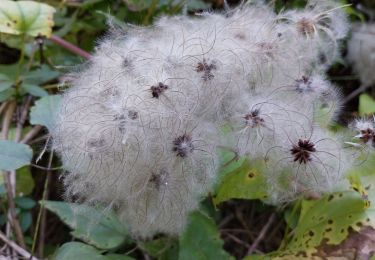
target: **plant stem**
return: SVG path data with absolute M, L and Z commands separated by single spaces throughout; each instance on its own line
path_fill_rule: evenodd
M 268 220 L 266 224 L 262 229 L 258 236 L 249 249 L 247 253 L 247 255 L 249 255 L 253 253 L 261 241 L 262 241 L 271 225 L 273 222 L 276 216 L 276 214 L 277 213 L 273 212 Z
M 73 53 L 78 55 L 86 59 L 90 59 L 91 58 L 91 54 L 70 43 L 59 37 L 54 35 L 52 35 L 49 39 L 53 42 L 62 47 L 68 50 Z
M 44 238 L 45 224 L 46 219 L 45 218 L 45 210 L 43 204 L 40 207 L 37 218 L 37 221 L 33 239 L 32 250 L 31 248 L 32 255 L 35 251 L 35 248 L 37 239 L 38 237 L 39 229 L 40 227 L 39 248 L 39 257 L 43 257 Z M 45 180 L 43 193 L 42 198 L 43 201 L 48 199 L 48 187 L 51 177 L 51 170 L 47 170 L 46 178 Z M 52 162 L 53 156 L 53 150 L 50 154 L 48 165 L 47 169 L 51 169 Z
M 16 86 L 18 92 L 18 82 L 19 82 L 22 70 L 22 66 L 24 61 L 25 51 L 25 36 L 24 33 L 21 37 L 21 49 L 20 58 L 18 64 L 18 70 L 16 80 Z
M 148 9 L 147 14 L 143 20 L 143 24 L 146 25 L 150 24 L 151 17 L 152 17 L 156 9 L 158 1 L 156 0 L 152 0 L 152 2 L 149 8 Z
M 39 125 L 36 125 L 30 129 L 26 134 L 22 140 L 21 139 L 20 143 L 25 144 L 29 143 L 42 129 L 43 127 Z
M 19 120 L 17 120 L 17 125 L 15 137 L 15 141 L 18 142 L 20 141 L 22 135 L 23 127 L 23 126 L 26 120 L 28 114 L 32 99 L 32 96 L 28 96 L 25 101 Z
M 16 252 L 24 258 L 26 258 L 32 260 L 38 260 L 38 259 L 34 257 L 27 251 L 19 246 L 15 243 L 9 239 L 0 231 L 0 239 L 3 241 L 8 245 L 13 248 Z

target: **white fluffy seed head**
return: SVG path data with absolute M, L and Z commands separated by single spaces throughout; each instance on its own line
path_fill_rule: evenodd
M 283 99 L 283 95 L 273 95 L 276 93 L 272 92 L 261 95 L 248 96 L 238 102 L 236 110 L 230 119 L 230 123 L 233 128 L 233 136 L 236 149 L 240 155 L 249 155 L 252 157 L 263 157 L 268 150 L 276 144 L 279 143 L 284 136 L 284 132 L 289 130 L 292 126 L 302 126 L 308 124 L 311 118 L 311 113 L 298 108 L 295 103 L 286 103 Z
M 339 5 L 336 1 L 327 0 L 310 0 L 305 9 L 296 11 L 297 10 L 287 11 L 279 15 L 279 19 L 284 19 L 290 23 L 293 27 L 291 33 L 300 42 L 299 46 L 309 53 L 311 53 L 311 57 L 317 65 L 323 68 L 327 68 L 331 63 L 339 57 L 339 46 L 338 41 L 346 37 L 349 29 L 347 19 L 343 11 L 341 9 L 344 7 Z
M 294 127 L 289 131 L 285 132 L 284 142 L 275 144 L 267 153 L 266 159 L 268 167 L 266 174 L 269 184 L 273 189 L 272 195 L 270 199 L 272 203 L 278 203 L 292 200 L 299 196 L 325 193 L 334 190 L 337 185 L 344 179 L 346 173 L 352 162 L 350 154 L 343 149 L 341 140 L 320 128 L 314 125 L 310 125 L 310 128 L 300 127 Z
M 129 225 L 134 237 L 149 237 L 160 232 L 175 235 L 183 231 L 188 213 L 198 207 L 200 198 L 209 191 L 214 181 L 218 166 L 216 150 L 224 142 L 218 139 L 221 127 L 230 124 L 232 131 L 227 134 L 230 147 L 244 156 L 266 158 L 282 171 L 266 174 L 275 196 L 294 198 L 305 189 L 321 192 L 329 190 L 343 176 L 342 151 L 336 140 L 313 124 L 317 105 L 329 104 L 337 110 L 335 105 L 339 98 L 335 89 L 320 76 L 321 68 L 314 65 L 319 58 L 319 48 L 330 52 L 344 35 L 345 19 L 336 19 L 340 9 L 323 1 L 309 9 L 277 15 L 267 6 L 246 4 L 225 14 L 205 13 L 199 17 L 163 17 L 151 28 L 130 27 L 126 32 L 116 31 L 103 40 L 85 69 L 72 75 L 72 87 L 64 93 L 56 127 L 52 132 L 55 149 L 60 155 L 67 173 L 64 179 L 68 198 L 106 207 L 114 207 L 123 222 Z M 312 142 L 315 150 L 308 159 L 294 159 L 291 150 L 300 140 Z M 306 28 L 301 28 L 303 19 L 310 21 Z M 306 78 L 302 75 L 313 75 Z

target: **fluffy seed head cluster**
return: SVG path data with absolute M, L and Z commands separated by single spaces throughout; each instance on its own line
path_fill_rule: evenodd
M 157 233 L 178 234 L 185 227 L 187 213 L 198 208 L 199 199 L 211 189 L 218 168 L 217 149 L 224 146 L 236 151 L 242 156 L 265 159 L 268 166 L 265 173 L 270 187 L 270 202 L 277 203 L 295 198 L 308 191 L 321 192 L 330 191 L 335 184 L 342 179 L 345 169 L 344 152 L 338 140 L 317 125 L 315 118 L 316 111 L 323 107 L 329 107 L 329 118 L 334 118 L 339 108 L 339 93 L 323 77 L 325 67 L 332 62 L 338 52 L 338 41 L 345 36 L 347 29 L 345 17 L 339 7 L 333 1 L 310 1 L 306 9 L 275 14 L 267 5 L 245 4 L 224 14 L 204 13 L 197 17 L 163 17 L 151 28 L 132 27 L 125 32 L 115 31 L 97 47 L 95 54 L 82 71 L 73 74 L 72 86 L 64 93 L 60 112 L 53 133 L 55 150 L 59 152 L 67 173 L 64 179 L 68 197 L 80 201 L 112 207 L 136 237 L 148 237 Z M 230 125 L 231 132 L 224 135 L 219 131 Z

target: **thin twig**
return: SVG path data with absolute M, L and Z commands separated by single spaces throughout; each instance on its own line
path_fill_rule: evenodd
M 276 214 L 277 213 L 273 212 L 268 220 L 266 224 L 262 229 L 255 241 L 252 244 L 247 253 L 247 255 L 249 255 L 253 253 L 261 241 L 262 241 L 266 234 L 269 228 L 273 222 L 276 216 Z
M 16 103 L 15 101 L 11 101 L 5 112 L 4 118 L 2 124 L 2 129 L 1 138 L 4 140 L 8 139 L 9 130 L 14 112 L 16 108 Z
M 22 248 L 26 248 L 26 246 L 23 235 L 21 227 L 19 223 L 15 208 L 16 208 L 14 200 L 14 195 L 12 190 L 10 176 L 10 172 L 6 171 L 8 172 L 4 172 L 4 182 L 6 189 L 7 194 L 9 211 L 11 219 L 11 225 L 16 237 L 16 239 L 18 243 Z
M 70 43 L 59 37 L 54 35 L 52 35 L 49 39 L 53 42 L 62 47 L 68 50 L 73 53 L 78 55 L 86 59 L 90 59 L 91 58 L 91 54 Z
M 32 250 L 31 252 L 34 253 L 35 251 L 36 242 L 38 238 L 38 234 L 40 234 L 39 237 L 38 250 L 38 255 L 43 258 L 44 244 L 45 237 L 46 217 L 46 213 L 43 205 L 40 205 L 40 208 L 38 213 L 36 226 L 34 235 L 33 239 Z M 50 182 L 51 176 L 51 170 L 47 170 L 43 193 L 42 198 L 43 201 L 48 199 L 49 192 L 48 191 L 48 186 Z M 48 164 L 48 169 L 51 169 L 53 157 L 53 151 L 51 151 Z M 39 226 L 40 228 L 40 233 L 39 232 Z
M 49 168 L 41 166 L 34 164 L 30 164 L 30 166 L 35 168 L 47 171 L 57 171 L 62 169 L 61 165 L 60 167 Z
M 15 137 L 15 141 L 18 142 L 20 141 L 22 135 L 23 127 L 23 126 L 26 120 L 29 110 L 30 105 L 32 100 L 32 96 L 28 96 L 22 109 L 21 114 L 18 120 L 17 121 L 17 125 Z
M 0 109 L 0 115 L 3 113 L 6 108 L 6 107 L 8 104 L 8 102 L 3 102 L 2 104 L 1 102 Z
M 363 92 L 367 90 L 370 86 L 368 85 L 362 85 L 362 86 L 358 88 L 352 92 L 347 96 L 344 98 L 343 103 L 344 104 L 348 103 L 351 100 Z
M 242 245 L 250 250 L 250 247 L 252 247 L 240 239 L 233 235 L 229 233 L 225 233 L 226 236 L 231 239 L 235 242 L 241 245 Z
M 0 239 L 4 241 L 5 243 L 11 247 L 20 255 L 25 258 L 27 258 L 33 260 L 38 260 L 38 259 L 32 256 L 29 252 L 22 248 L 14 242 L 9 239 L 0 231 Z

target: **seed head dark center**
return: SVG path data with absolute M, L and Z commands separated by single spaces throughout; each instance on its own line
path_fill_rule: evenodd
M 177 137 L 173 142 L 173 151 L 176 152 L 176 155 L 181 157 L 183 158 L 187 156 L 189 154 L 193 152 L 194 148 L 194 147 L 191 136 L 184 134 L 184 135 Z
M 255 109 L 250 112 L 251 113 L 246 114 L 243 118 L 245 119 L 246 123 L 246 125 L 251 127 L 253 128 L 258 126 L 262 126 L 264 124 L 264 120 L 261 116 L 260 118 L 260 111 L 259 109 Z
M 291 153 L 294 157 L 293 161 L 296 162 L 297 160 L 300 164 L 304 163 L 305 164 L 310 161 L 311 161 L 311 154 L 316 151 L 315 145 L 309 140 L 305 140 L 299 139 L 298 143 L 294 145 L 293 146 L 290 150 Z
M 365 130 L 362 130 L 360 131 L 361 135 L 360 139 L 365 143 L 369 142 L 371 140 L 374 145 L 375 143 L 375 131 L 369 128 Z
M 152 97 L 155 98 L 159 98 L 160 95 L 169 88 L 169 86 L 161 82 L 160 82 L 156 85 L 151 86 L 150 90 L 151 90 Z

